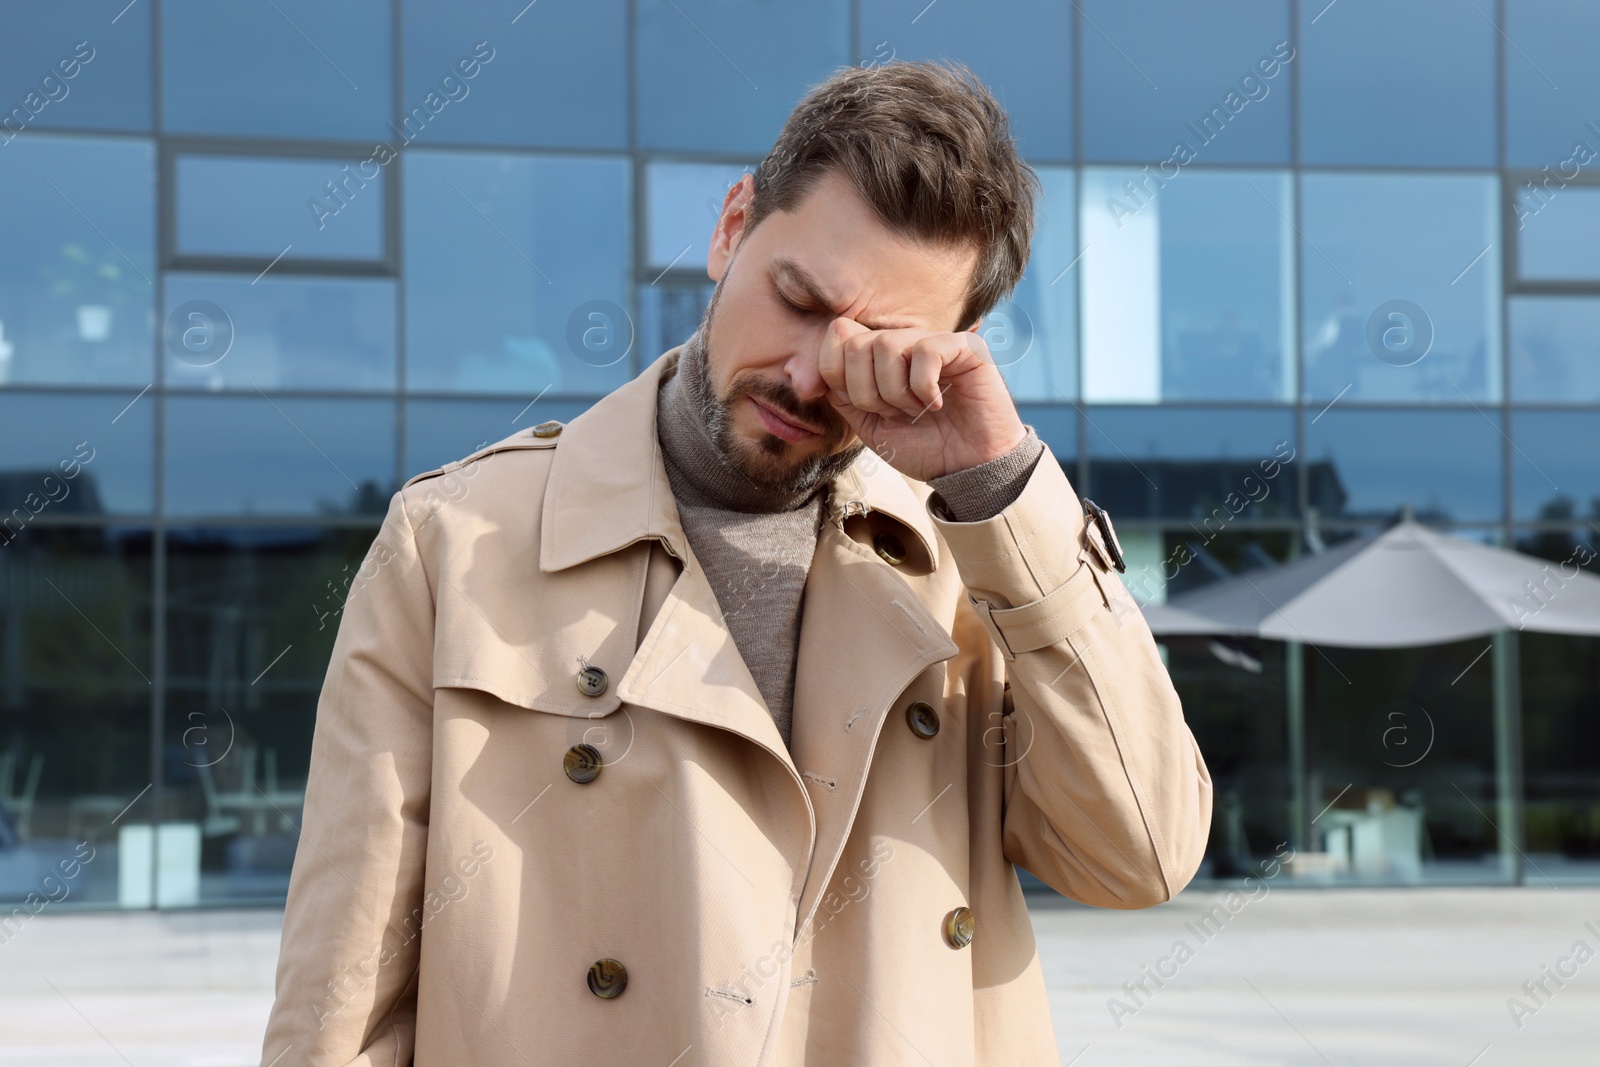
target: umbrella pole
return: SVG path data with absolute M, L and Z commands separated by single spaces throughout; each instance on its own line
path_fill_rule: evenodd
M 1494 632 L 1492 641 L 1495 762 L 1499 850 L 1502 872 L 1512 884 L 1523 885 L 1525 875 L 1523 858 L 1524 830 L 1521 735 L 1520 676 L 1517 636 L 1514 631 L 1507 629 Z
M 1288 641 L 1285 645 L 1285 658 L 1287 701 L 1287 738 L 1290 775 L 1290 820 L 1292 844 L 1295 849 L 1305 851 L 1310 849 L 1309 799 L 1307 795 L 1307 775 L 1305 717 L 1304 645 L 1298 641 Z

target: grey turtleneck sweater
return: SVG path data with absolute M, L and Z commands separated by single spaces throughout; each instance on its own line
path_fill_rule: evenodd
M 685 381 L 692 380 L 696 389 L 704 388 L 704 362 L 697 336 L 683 346 L 675 372 L 664 378 L 658 397 L 657 426 L 667 472 L 685 534 L 716 595 L 733 638 L 785 742 L 792 742 L 792 699 L 803 592 L 824 514 L 822 484 L 790 493 L 769 491 L 754 484 L 728 462 L 711 438 Z M 956 521 L 980 521 L 994 516 L 1017 498 L 1045 447 L 1030 424 L 1023 441 L 1010 452 L 989 462 L 928 480 Z

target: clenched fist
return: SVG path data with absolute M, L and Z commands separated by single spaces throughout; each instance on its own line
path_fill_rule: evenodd
M 830 388 L 829 400 L 863 443 L 901 473 L 920 481 L 962 470 L 1002 456 L 1021 442 L 1027 431 L 982 337 L 974 330 L 950 333 L 907 328 L 874 331 L 843 315 L 831 321 L 819 351 L 819 373 Z

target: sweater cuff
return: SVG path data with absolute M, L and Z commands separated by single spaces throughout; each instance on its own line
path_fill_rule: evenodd
M 996 516 L 1019 497 L 1040 457 L 1046 450 L 1033 425 L 1025 424 L 1025 437 L 1008 453 L 975 466 L 929 479 L 928 484 L 936 493 L 935 507 L 941 505 L 953 521 L 964 522 L 982 521 Z

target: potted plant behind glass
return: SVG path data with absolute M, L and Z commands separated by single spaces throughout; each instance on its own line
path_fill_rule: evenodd
M 110 336 L 115 308 L 129 304 L 128 267 L 116 256 L 98 258 L 80 244 L 70 242 L 62 245 L 56 261 L 43 265 L 41 272 L 49 284 L 48 295 L 74 303 L 78 338 L 93 343 L 105 342 Z

